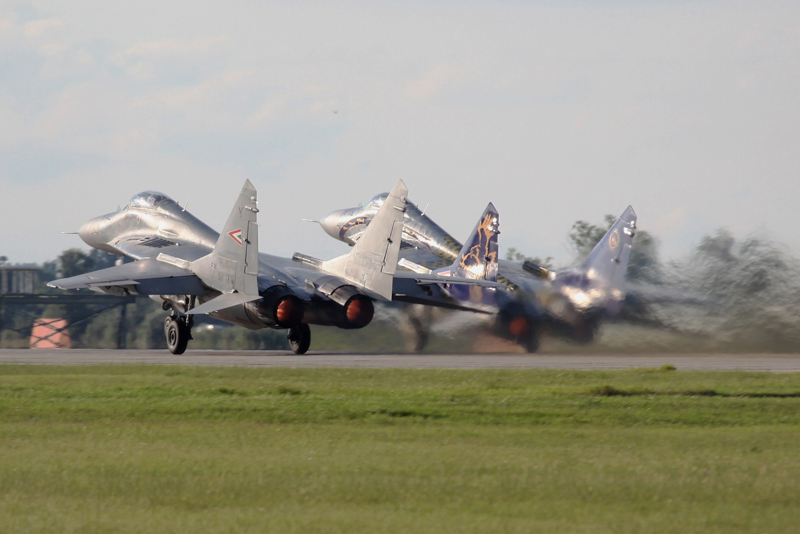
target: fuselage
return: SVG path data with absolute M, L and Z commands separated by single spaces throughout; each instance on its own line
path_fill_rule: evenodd
M 115 245 L 129 238 L 151 236 L 154 240 L 149 245 L 155 250 L 178 243 L 195 245 L 208 250 L 213 249 L 219 237 L 219 233 L 215 231 L 164 194 L 152 191 L 145 191 L 134 196 L 128 204 L 122 209 L 90 220 L 81 226 L 78 233 L 82 240 L 90 246 L 117 255 L 125 255 L 137 259 L 141 259 L 129 250 L 123 250 Z

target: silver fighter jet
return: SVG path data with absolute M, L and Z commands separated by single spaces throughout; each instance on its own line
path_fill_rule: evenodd
M 298 354 L 306 353 L 311 341 L 309 324 L 334 326 L 346 329 L 363 328 L 371 322 L 374 312 L 373 301 L 399 299 L 428 305 L 454 307 L 443 294 L 432 290 L 441 279 L 433 274 L 396 272 L 408 190 L 400 180 L 372 215 L 370 228 L 364 232 L 349 254 L 326 261 L 298 253 L 289 259 L 258 253 L 257 190 L 246 180 L 222 232 L 217 233 L 164 194 L 148 191 L 135 195 L 124 209 L 90 220 L 81 227 L 79 235 L 89 246 L 136 261 L 86 274 L 50 282 L 49 286 L 64 289 L 92 289 L 112 294 L 149 296 L 171 312 L 164 323 L 168 349 L 175 354 L 184 353 L 190 340 L 194 314 L 205 314 L 252 329 L 270 328 L 287 330 L 291 349 Z M 498 286 L 491 281 L 456 277 L 451 284 Z
M 578 342 L 588 342 L 594 339 L 600 320 L 618 315 L 626 297 L 625 280 L 637 218 L 633 209 L 629 206 L 600 241 L 583 264 L 573 269 L 552 272 L 529 261 L 520 264 L 498 260 L 497 279 L 513 291 L 495 293 L 495 315 L 494 330 L 497 335 L 515 341 L 531 352 L 538 349 L 539 336 L 543 331 Z M 401 266 L 420 272 L 444 268 L 455 260 L 463 245 L 423 213 L 413 203 L 407 202 L 403 235 L 404 247 L 400 252 Z M 387 198 L 387 193 L 376 195 L 366 206 L 334 211 L 318 222 L 331 237 L 352 245 L 356 245 Z M 413 322 L 418 340 L 428 338 L 423 323 Z

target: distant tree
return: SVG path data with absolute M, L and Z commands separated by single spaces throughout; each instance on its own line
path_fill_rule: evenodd
M 595 225 L 583 220 L 576 221 L 573 225 L 568 238 L 571 246 L 575 251 L 578 259 L 582 260 L 586 258 L 594 247 L 600 241 L 616 220 L 613 215 L 606 215 L 604 218 L 604 224 L 599 226 Z
M 64 251 L 58 258 L 59 269 L 58 272 L 59 277 L 66 278 L 75 276 L 89 272 L 95 269 L 95 259 L 90 255 L 76 248 L 71 248 Z
M 800 297 L 800 263 L 790 255 L 785 246 L 759 237 L 751 237 L 738 241 L 726 230 L 718 230 L 714 234 L 705 236 L 686 260 L 675 263 L 673 276 L 678 284 L 695 294 L 712 296 L 716 299 L 713 305 L 700 308 L 691 314 L 682 313 L 679 319 L 691 321 L 690 327 L 710 333 L 717 339 L 726 343 L 725 350 L 774 351 L 796 352 L 800 346 L 800 323 L 797 319 L 796 310 Z
M 94 262 L 94 269 L 98 270 L 114 266 L 116 262 L 120 256 L 116 256 L 111 254 L 107 252 L 96 249 L 92 249 L 89 254 L 89 256 Z

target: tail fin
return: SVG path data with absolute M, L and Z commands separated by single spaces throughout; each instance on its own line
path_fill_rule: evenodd
M 258 258 L 257 191 L 250 181 L 246 180 L 212 253 L 192 263 L 192 270 L 207 285 L 223 293 L 236 292 L 254 296 L 258 296 L 258 287 L 257 278 L 259 270 Z
M 328 273 L 340 276 L 357 285 L 388 300 L 392 299 L 393 276 L 396 271 L 399 252 L 402 238 L 403 222 L 408 191 L 403 181 L 399 180 L 387 197 L 377 214 L 348 254 L 322 263 L 321 268 Z
M 475 279 L 484 279 L 490 281 L 497 281 L 498 257 L 499 215 L 493 204 L 489 203 L 475 227 L 456 258 L 450 269 L 451 275 L 464 278 Z
M 593 249 L 581 267 L 592 278 L 603 282 L 606 287 L 617 289 L 621 289 L 624 284 L 631 252 L 631 248 L 636 227 L 637 216 L 632 207 L 628 206 L 627 208 Z

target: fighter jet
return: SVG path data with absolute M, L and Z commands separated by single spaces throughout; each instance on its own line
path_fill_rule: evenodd
M 587 343 L 594 338 L 601 320 L 616 316 L 621 310 L 625 297 L 625 280 L 637 218 L 630 205 L 616 221 L 583 263 L 575 268 L 553 272 L 529 261 L 519 264 L 502 260 L 497 261 L 497 280 L 511 289 L 511 293 L 495 292 L 495 334 L 518 343 L 531 353 L 538 349 L 539 336 L 543 331 L 578 342 Z M 400 252 L 400 266 L 421 272 L 443 268 L 453 262 L 462 244 L 427 216 L 413 203 L 407 202 L 403 234 L 404 247 Z M 356 245 L 387 198 L 386 193 L 375 196 L 367 205 L 332 212 L 318 222 L 330 236 L 351 245 Z M 415 325 L 417 340 L 428 338 L 423 324 L 417 320 Z
M 222 232 L 218 233 L 162 193 L 147 191 L 135 195 L 124 209 L 87 221 L 77 233 L 87 245 L 136 261 L 81 275 L 49 282 L 48 286 L 64 289 L 91 289 L 111 294 L 149 296 L 170 313 L 165 321 L 165 333 L 168 349 L 174 354 L 182 354 L 188 346 L 195 315 L 205 314 L 251 329 L 271 328 L 288 330 L 289 343 L 294 353 L 303 354 L 309 349 L 311 341 L 309 324 L 333 326 L 345 329 L 363 328 L 371 322 L 374 312 L 373 301 L 398 297 L 409 302 L 467 309 L 448 301 L 442 291 L 432 291 L 441 279 L 437 275 L 396 271 L 408 190 L 401 180 L 384 198 L 381 207 L 371 214 L 372 223 L 348 254 L 326 261 L 298 253 L 289 259 L 259 253 L 257 216 L 259 212 L 256 189 L 248 179 L 243 186 Z M 463 284 L 490 287 L 499 285 L 489 280 L 456 277 L 449 280 L 454 288 Z

